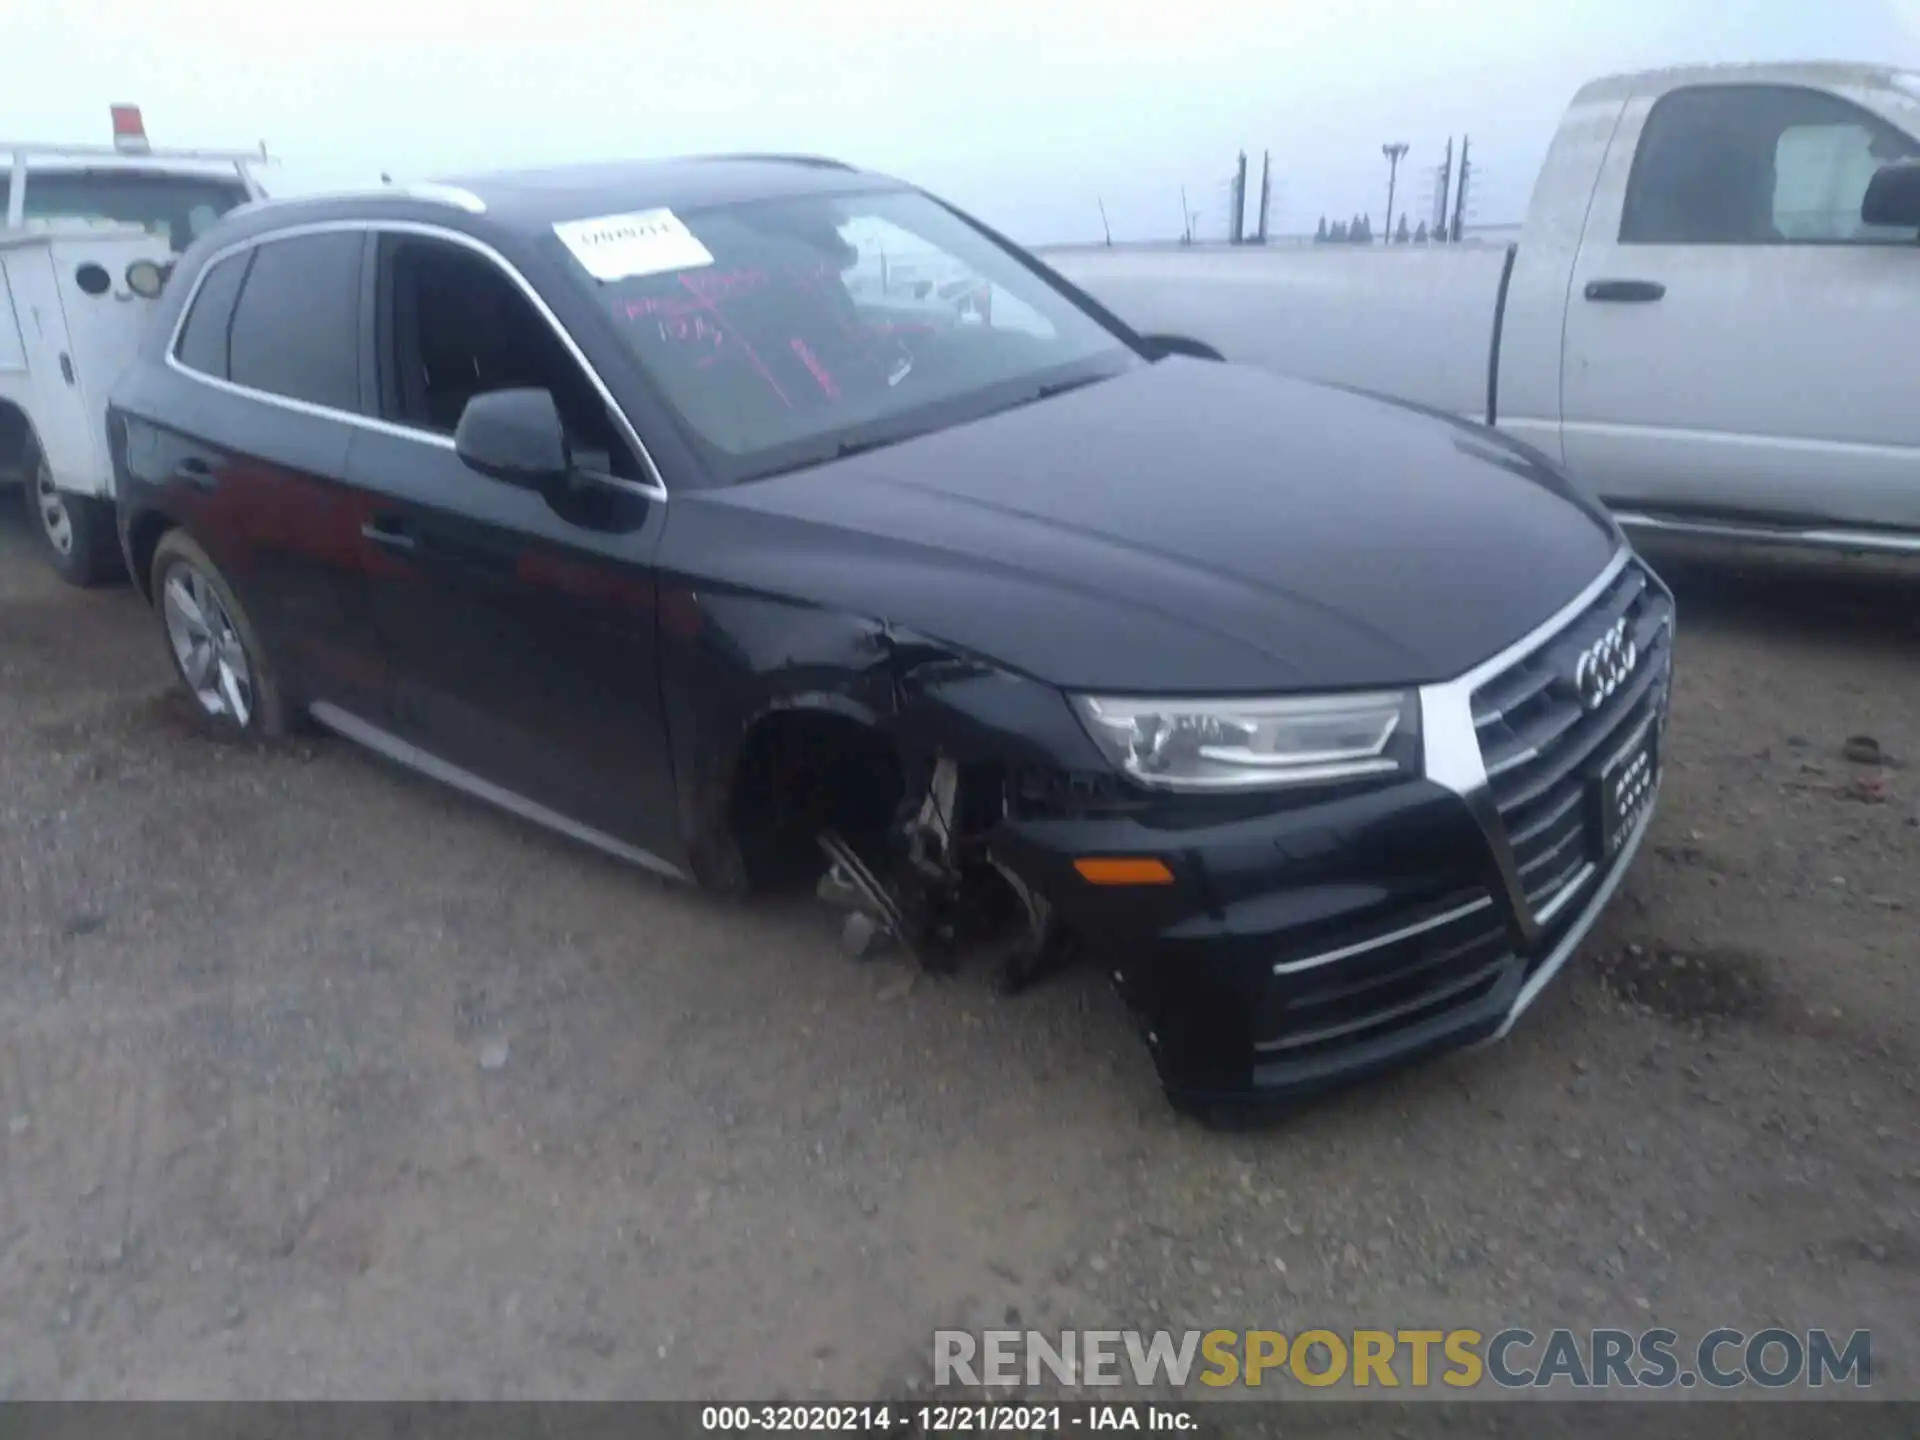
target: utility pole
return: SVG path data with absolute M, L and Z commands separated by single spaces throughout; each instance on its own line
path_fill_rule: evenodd
M 1461 238 L 1471 174 L 1471 167 L 1469 159 L 1469 147 L 1470 137 L 1463 135 L 1462 140 L 1458 182 L 1456 189 L 1454 214 L 1448 240 L 1458 242 Z
M 1263 156 L 1262 181 L 1257 242 L 1262 245 L 1267 244 L 1271 199 L 1271 158 L 1270 151 L 1264 151 Z
M 1431 222 L 1435 240 L 1444 241 L 1447 237 L 1447 222 L 1451 195 L 1453 140 L 1450 136 L 1447 141 L 1444 159 L 1438 171 L 1433 211 Z
M 1104 199 L 1097 199 L 1102 221 L 1106 247 L 1111 248 L 1112 242 L 1111 232 L 1107 214 L 1104 208 Z
M 1229 225 L 1229 243 L 1237 246 L 1244 242 L 1244 220 L 1247 171 L 1247 155 L 1242 150 L 1238 155 L 1235 175 L 1231 191 Z
M 1390 174 L 1385 225 L 1382 233 L 1386 238 L 1385 243 L 1391 243 L 1394 197 L 1398 165 L 1410 148 L 1406 142 L 1394 142 L 1382 145 L 1382 154 L 1389 160 Z

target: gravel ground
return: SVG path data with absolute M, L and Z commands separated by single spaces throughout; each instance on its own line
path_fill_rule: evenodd
M 808 904 L 738 909 L 656 881 L 327 741 L 238 749 L 198 740 L 184 724 L 154 624 L 132 592 L 73 593 L 48 577 L 10 519 L 0 527 L 0 1396 L 896 1396 L 925 1382 L 935 1326 L 1594 1325 L 1873 1327 L 1877 1389 L 1920 1396 L 1920 1183 L 1915 1057 L 1920 1054 L 1920 572 L 1757 557 L 1719 563 L 1658 551 L 1683 603 L 1671 769 L 1653 837 L 1594 940 L 1508 1043 L 1402 1073 L 1257 1133 L 1213 1134 L 1171 1114 L 1117 1004 L 1089 968 L 1003 1001 L 982 966 L 943 980 L 839 954 L 832 917 Z M 1875 736 L 1889 763 L 1855 765 L 1842 752 L 1853 735 Z

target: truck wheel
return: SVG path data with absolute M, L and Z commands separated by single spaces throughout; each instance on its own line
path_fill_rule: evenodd
M 36 455 L 33 471 L 24 489 L 28 510 L 56 573 L 70 584 L 85 588 L 125 578 L 125 566 L 119 549 L 113 506 L 96 498 L 79 496 L 59 490 L 54 483 L 49 463 L 44 455 Z
M 288 717 L 283 695 L 270 662 L 238 600 L 203 549 L 177 528 L 164 535 L 156 548 L 152 567 L 152 595 L 175 667 L 194 704 L 196 717 L 206 732 L 219 738 L 264 737 L 285 734 Z

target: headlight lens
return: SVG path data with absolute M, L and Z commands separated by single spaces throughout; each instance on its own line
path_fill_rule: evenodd
M 1093 740 L 1118 768 L 1142 784 L 1180 791 L 1248 790 L 1392 774 L 1404 767 L 1388 749 L 1394 736 L 1408 721 L 1413 698 L 1406 692 L 1363 693 L 1265 699 L 1213 700 L 1072 696 L 1072 702 Z

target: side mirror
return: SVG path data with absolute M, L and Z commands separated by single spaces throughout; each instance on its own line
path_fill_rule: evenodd
M 1867 224 L 1920 230 L 1920 159 L 1906 159 L 1882 166 L 1874 173 L 1862 200 L 1861 219 Z
M 549 390 L 524 388 L 493 391 L 474 396 L 464 407 L 453 438 L 456 454 L 471 469 L 505 483 L 537 490 L 572 473 L 572 459 L 562 423 Z
M 1175 355 L 1216 362 L 1223 362 L 1225 358 L 1219 351 L 1203 342 L 1184 336 L 1169 334 L 1150 334 L 1141 336 L 1150 360 L 1157 361 Z

